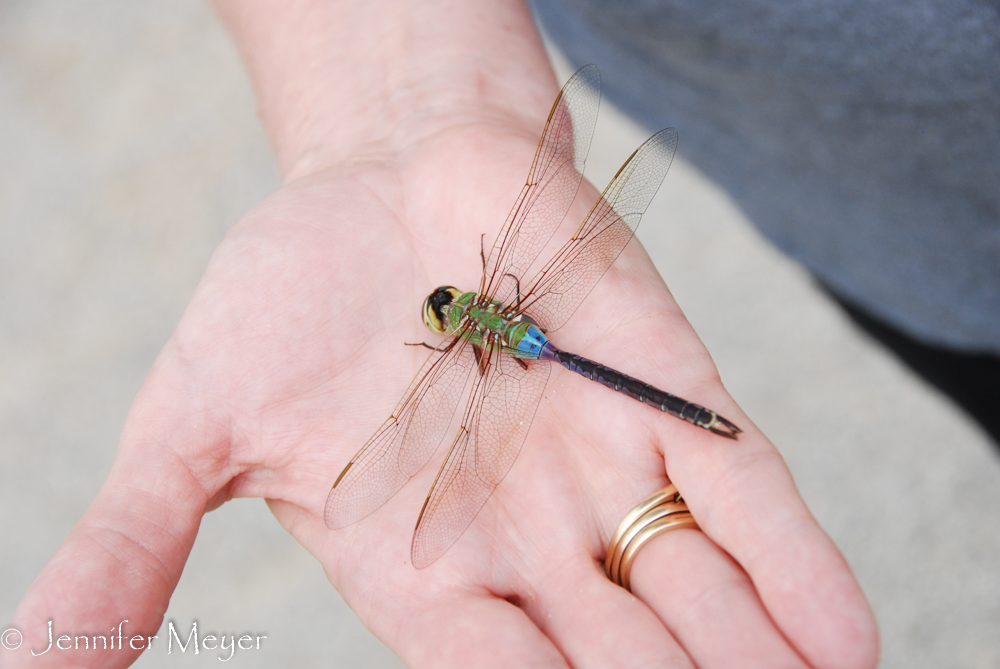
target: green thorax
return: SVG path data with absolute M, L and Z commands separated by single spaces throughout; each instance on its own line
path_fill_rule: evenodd
M 506 352 L 517 357 L 530 357 L 520 355 L 519 345 L 532 322 L 522 315 L 510 316 L 503 313 L 505 305 L 493 299 L 487 303 L 477 298 L 477 293 L 467 292 L 462 294 L 443 309 L 450 329 L 469 341 L 473 345 L 481 347 L 490 342 L 501 344 Z

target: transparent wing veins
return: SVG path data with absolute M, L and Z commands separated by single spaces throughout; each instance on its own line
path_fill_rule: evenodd
M 578 192 L 598 113 L 600 98 L 600 75 L 597 66 L 589 65 L 580 69 L 564 86 L 552 108 L 538 145 L 526 183 L 514 204 L 492 248 L 485 265 L 479 293 L 504 302 L 510 297 L 511 287 L 504 283 L 504 278 L 513 276 L 520 280 L 563 220 Z
M 519 311 L 529 314 L 545 332 L 556 330 L 566 322 L 612 264 L 631 239 L 647 207 L 662 183 L 676 151 L 677 133 L 674 128 L 667 128 L 654 135 L 641 145 L 624 164 L 571 238 L 540 270 L 522 296 Z
M 549 364 L 530 360 L 527 369 L 518 364 L 516 359 L 494 348 L 482 353 L 489 356 L 486 373 L 476 379 L 460 428 L 440 469 L 419 516 L 411 548 L 411 558 L 415 568 L 422 568 L 434 562 L 462 535 L 512 466 L 526 437 L 549 375 Z
M 324 520 L 329 528 L 336 529 L 356 522 L 378 509 L 429 461 L 442 440 L 454 414 L 470 373 L 475 367 L 475 359 L 467 341 L 456 335 L 440 348 L 432 352 L 413 380 L 392 414 L 349 462 L 335 482 L 325 503 Z

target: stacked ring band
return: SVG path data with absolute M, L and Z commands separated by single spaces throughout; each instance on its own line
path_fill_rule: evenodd
M 630 572 L 632 563 L 638 552 L 646 542 L 658 535 L 674 529 L 687 528 L 698 529 L 697 524 L 674 485 L 670 484 L 652 494 L 631 510 L 620 523 L 611 540 L 605 561 L 605 573 L 611 581 L 630 591 Z

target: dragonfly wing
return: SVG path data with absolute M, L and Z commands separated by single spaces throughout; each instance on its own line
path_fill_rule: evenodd
M 352 459 L 339 476 L 327 498 L 324 517 L 327 528 L 337 529 L 354 523 L 378 509 L 427 463 L 444 437 L 470 373 L 477 365 L 470 345 L 456 335 L 451 341 L 431 354 L 411 383 L 393 413 Z
M 526 182 L 495 242 L 484 267 L 484 274 L 479 293 L 506 303 L 513 296 L 516 283 L 508 279 L 513 276 L 520 280 L 563 220 L 579 189 L 598 113 L 600 98 L 600 74 L 596 65 L 587 65 L 575 73 L 562 89 L 550 113 Z
M 675 128 L 667 128 L 657 133 L 640 146 L 618 172 L 575 234 L 539 272 L 522 297 L 521 310 L 528 313 L 544 331 L 555 331 L 566 322 L 630 241 L 647 207 L 660 186 L 670 166 L 677 147 L 677 133 Z
M 522 367 L 513 357 L 493 349 L 488 370 L 476 380 L 463 423 L 431 489 L 418 520 L 411 548 L 411 562 L 418 569 L 428 566 L 440 557 L 464 532 L 512 466 L 526 437 L 549 375 L 549 364 L 539 361 L 527 361 L 527 368 Z

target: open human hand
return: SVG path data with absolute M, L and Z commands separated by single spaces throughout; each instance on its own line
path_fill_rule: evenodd
M 806 510 L 778 454 L 725 394 L 710 359 L 638 244 L 633 242 L 560 334 L 567 346 L 622 368 L 641 363 L 646 379 L 724 413 L 748 430 L 733 444 L 555 368 L 519 460 L 461 540 L 432 567 L 415 571 L 408 559 L 410 533 L 436 467 L 428 466 L 381 510 L 347 529 L 329 531 L 321 514 L 332 479 L 393 406 L 427 352 L 403 343 L 424 340 L 417 309 L 426 293 L 448 279 L 475 285 L 480 224 L 498 224 L 535 147 L 530 137 L 504 128 L 467 127 L 437 135 L 391 158 L 318 173 L 289 184 L 250 213 L 219 247 L 177 331 L 157 361 L 130 414 L 116 464 L 98 499 L 39 579 L 17 617 L 49 619 L 54 605 L 66 616 L 114 616 L 126 605 L 133 625 L 155 631 L 205 511 L 234 497 L 265 497 L 279 521 L 322 562 L 331 580 L 366 623 L 407 661 L 415 665 L 478 665 L 493 660 L 519 665 L 567 661 L 578 666 L 686 665 L 721 666 L 753 662 L 845 667 L 872 639 L 867 609 L 844 562 Z M 705 532 L 681 531 L 659 537 L 638 556 L 632 578 L 636 598 L 605 579 L 601 565 L 609 536 L 629 508 L 665 482 L 669 471 Z
M 806 509 L 779 455 L 725 393 L 713 364 L 640 246 L 633 241 L 558 335 L 558 343 L 718 411 L 746 430 L 734 444 L 555 368 L 517 461 L 462 538 L 436 563 L 418 571 L 409 564 L 410 535 L 441 455 L 378 511 L 350 527 L 331 532 L 322 521 L 329 486 L 348 460 L 387 416 L 427 354 L 408 343 L 431 340 L 420 324 L 419 305 L 442 282 L 473 289 L 482 270 L 481 235 L 491 240 L 522 185 L 544 118 L 542 99 L 556 95 L 552 83 L 540 85 L 524 116 L 444 115 L 335 159 L 291 161 L 285 186 L 249 213 L 220 245 L 173 337 L 162 352 L 128 415 L 117 460 L 99 496 L 39 577 L 15 615 L 14 626 L 34 631 L 55 615 L 69 625 L 129 617 L 131 626 L 154 635 L 197 533 L 201 515 L 233 497 L 263 497 L 284 527 L 322 563 L 330 580 L 370 629 L 412 666 L 873 666 L 878 649 L 874 621 L 849 568 Z M 633 595 L 605 579 L 602 564 L 609 538 L 627 511 L 669 478 L 682 492 L 702 530 L 673 531 L 651 541 L 636 558 L 631 577 Z M 128 651 L 73 655 L 79 666 L 123 666 L 139 654 Z M 598 192 L 586 183 L 578 203 L 595 201 Z M 68 653 L 34 661 L 68 661 Z M 44 647 L 44 640 L 28 638 L 27 647 Z

